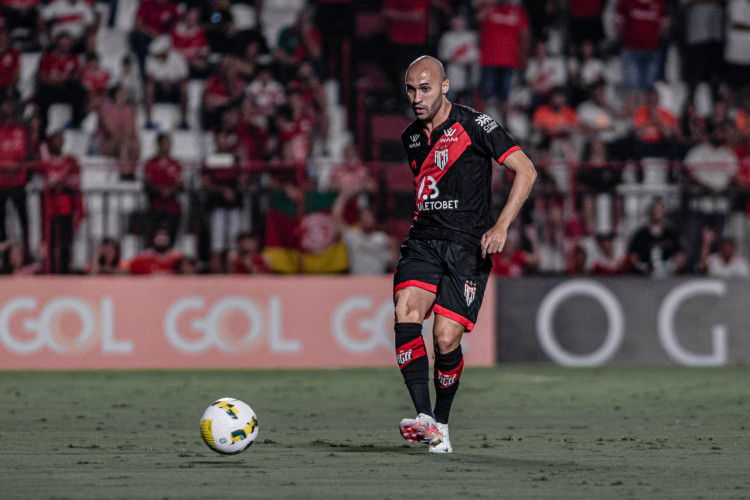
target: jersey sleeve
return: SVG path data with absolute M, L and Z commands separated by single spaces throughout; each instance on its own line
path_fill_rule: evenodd
M 472 141 L 481 152 L 489 156 L 501 164 L 513 152 L 521 149 L 505 130 L 505 129 L 487 114 L 482 113 L 472 117 L 470 127 Z

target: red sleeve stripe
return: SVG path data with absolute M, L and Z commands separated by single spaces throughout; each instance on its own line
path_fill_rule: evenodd
M 505 159 L 511 154 L 516 151 L 520 151 L 521 149 L 518 145 L 514 146 L 509 149 L 501 156 L 497 160 L 499 164 L 502 164 Z
M 462 316 L 454 312 L 449 310 L 438 304 L 436 304 L 433 309 L 435 313 L 457 322 L 462 325 L 466 328 L 467 332 L 469 332 L 474 328 L 474 323 Z
M 413 286 L 433 293 L 437 293 L 437 289 L 436 285 L 431 284 L 417 280 L 408 280 L 403 282 L 396 285 L 394 291 L 398 291 L 407 287 Z

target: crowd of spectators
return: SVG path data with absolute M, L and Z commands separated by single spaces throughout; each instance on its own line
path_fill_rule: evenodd
M 532 200 L 510 233 L 504 253 L 495 256 L 495 273 L 507 276 L 530 274 L 748 274 L 743 259 L 750 223 L 750 0 L 312 0 L 295 2 L 294 20 L 269 37 L 262 16 L 274 1 L 213 1 L 140 0 L 124 40 L 128 46 L 114 72 L 98 52 L 102 32 L 116 28 L 118 0 L 0 0 L 0 241 L 3 246 L 2 272 L 105 273 L 272 272 L 263 255 L 263 226 L 256 213 L 258 188 L 302 191 L 322 185 L 341 193 L 330 215 L 349 248 L 350 272 L 385 272 L 394 268 L 394 237 L 377 222 L 382 216 L 379 180 L 367 166 L 369 144 L 349 145 L 324 183 L 309 162 L 315 148 L 326 151 L 330 120 L 324 82 L 332 78 L 344 88 L 373 79 L 379 66 L 390 98 L 362 111 L 349 93 L 348 114 L 403 111 L 402 77 L 405 66 L 420 54 L 435 54 L 444 61 L 451 84 L 449 99 L 487 112 L 509 130 L 541 172 Z M 148 205 L 140 228 L 144 250 L 125 262 L 117 239 L 104 238 L 83 270 L 70 268 L 75 232 L 87 215 L 80 191 L 80 155 L 97 155 L 113 159 L 121 182 L 139 182 Z M 172 138 L 153 115 L 156 105 L 171 102 L 178 115 L 175 130 L 199 132 L 211 136 L 210 154 L 198 159 L 195 182 L 188 178 L 189 167 L 174 156 Z M 628 199 L 618 188 L 625 183 L 654 184 L 647 167 L 656 158 L 663 171 L 658 183 L 680 187 L 678 203 L 657 188 L 639 206 L 648 222 L 642 227 L 628 226 Z M 71 108 L 67 129 L 75 130 L 93 116 L 97 125 L 88 150 L 63 155 L 62 133 L 49 120 L 49 109 L 62 102 Z M 42 247 L 30 248 L 27 185 L 32 177 L 44 181 Z M 19 89 L 21 53 L 41 52 L 32 95 Z M 269 164 L 305 165 L 304 176 L 267 177 Z M 174 246 L 188 226 L 198 237 L 197 251 L 183 255 Z M 189 117 L 190 82 L 202 81 L 198 119 Z M 189 190 L 200 219 L 197 224 L 186 214 L 184 193 Z M 6 204 L 19 219 L 20 235 L 6 228 Z M 235 21 L 238 4 L 253 12 L 252 23 Z M 497 202 L 502 203 L 506 177 L 496 170 Z M 156 130 L 156 146 L 142 143 L 144 130 Z

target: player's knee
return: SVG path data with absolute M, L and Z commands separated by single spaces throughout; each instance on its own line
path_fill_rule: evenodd
M 429 305 L 424 304 L 423 301 L 413 294 L 405 293 L 397 293 L 395 300 L 395 312 L 396 322 L 404 322 L 421 323 L 425 318 Z
M 444 328 L 436 327 L 433 331 L 433 341 L 435 350 L 443 355 L 453 351 L 459 347 L 463 332 L 463 328 L 459 329 L 450 324 L 450 327 L 442 327 Z

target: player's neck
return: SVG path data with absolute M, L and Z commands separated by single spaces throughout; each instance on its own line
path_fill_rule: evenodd
M 433 117 L 432 119 L 426 122 L 423 122 L 423 126 L 427 133 L 431 134 L 433 130 L 445 121 L 446 121 L 450 113 L 452 107 L 452 103 L 446 99 L 445 99 L 437 113 Z

